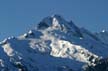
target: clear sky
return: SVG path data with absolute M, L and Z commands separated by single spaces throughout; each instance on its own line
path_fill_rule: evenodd
M 59 14 L 62 15 L 65 19 L 70 20 L 71 20 L 77 25 L 80 27 L 84 27 L 89 30 L 93 32 L 100 31 L 103 29 L 104 29 L 108 30 L 108 0 L 0 0 L 0 40 L 2 40 L 7 37 L 10 36 L 17 36 L 23 34 L 23 33 L 28 31 L 29 29 L 35 27 L 33 26 L 45 17 L 48 16 L 55 14 Z

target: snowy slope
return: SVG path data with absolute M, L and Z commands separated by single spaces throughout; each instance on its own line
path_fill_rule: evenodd
M 10 37 L 6 39 L 0 43 L 0 70 L 11 71 L 82 71 L 82 67 L 86 64 L 92 65 L 96 66 L 95 65 L 96 60 L 98 60 L 102 58 L 106 58 L 108 55 L 107 49 L 108 51 L 107 45 L 104 45 L 99 38 L 87 30 L 86 29 L 77 27 L 72 21 L 70 22 L 67 21 L 62 18 L 62 17 L 58 15 L 54 15 L 45 18 L 38 24 L 37 24 L 36 28 L 31 30 L 23 35 L 22 35 L 18 37 Z

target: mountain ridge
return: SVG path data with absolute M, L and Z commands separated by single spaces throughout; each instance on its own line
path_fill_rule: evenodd
M 0 43 L 0 51 L 2 51 L 0 54 L 0 70 L 13 71 L 45 71 L 43 70 L 50 71 L 83 71 L 83 66 L 86 64 L 93 66 L 97 66 L 96 65 L 97 60 L 99 60 L 108 56 L 108 51 L 107 53 L 108 47 L 108 46 L 103 44 L 101 40 L 97 35 L 93 34 L 90 32 L 88 30 L 77 27 L 72 21 L 70 22 L 67 21 L 59 15 L 55 15 L 53 16 L 44 18 L 41 22 L 37 24 L 37 28 L 35 29 L 33 29 L 23 35 L 22 35 L 18 37 L 13 37 L 13 36 L 6 39 Z M 4 58 L 5 56 L 5 60 Z

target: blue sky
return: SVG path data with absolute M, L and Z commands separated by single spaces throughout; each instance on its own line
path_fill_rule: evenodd
M 89 30 L 93 32 L 100 31 L 103 29 L 104 29 L 108 30 L 108 0 L 0 0 L 0 40 L 2 40 L 7 37 L 12 36 L 17 36 L 23 34 L 23 33 L 28 31 L 29 29 L 35 27 L 33 26 L 45 17 L 48 16 L 55 14 L 59 14 L 62 15 L 65 19 L 70 20 L 71 20 L 77 25 L 80 27 L 84 27 Z

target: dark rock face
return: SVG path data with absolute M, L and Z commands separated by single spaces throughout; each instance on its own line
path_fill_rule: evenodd
M 97 62 L 95 66 L 89 66 L 89 65 L 84 68 L 84 71 L 108 71 L 108 58 L 104 59 L 102 59 L 98 61 Z
M 47 24 L 44 22 L 40 22 L 38 25 L 38 29 L 44 29 L 49 27 L 48 24 Z

